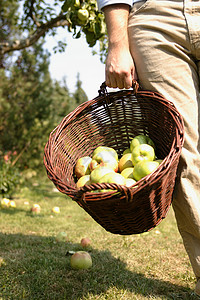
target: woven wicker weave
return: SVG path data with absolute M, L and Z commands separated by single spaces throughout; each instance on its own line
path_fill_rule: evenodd
M 44 162 L 49 179 L 55 184 L 59 191 L 69 196 L 106 230 L 112 233 L 124 235 L 143 233 L 150 230 L 159 224 L 161 220 L 165 218 L 171 204 L 176 177 L 176 173 L 184 137 L 183 121 L 173 104 L 157 93 L 140 90 L 125 90 L 109 93 L 102 87 L 99 92 L 99 96 L 78 106 L 74 111 L 67 115 L 51 134 L 45 148 Z M 76 178 L 74 174 L 74 169 L 77 159 L 87 155 L 91 156 L 93 151 L 97 146 L 104 145 L 114 148 L 120 157 L 125 149 L 129 147 L 131 139 L 138 134 L 148 134 L 156 146 L 156 155 L 164 160 L 153 173 L 137 182 L 137 187 L 127 187 L 116 184 L 95 184 L 87 185 L 79 189 L 76 188 Z M 103 193 L 93 192 L 98 189 L 110 189 L 114 190 Z

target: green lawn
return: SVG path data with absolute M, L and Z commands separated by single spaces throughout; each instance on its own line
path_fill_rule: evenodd
M 41 300 L 56 299 L 60 300 L 87 299 L 115 300 L 122 299 L 198 299 L 193 293 L 195 279 L 176 226 L 172 208 L 167 217 L 157 228 L 146 234 L 126 236 L 114 235 L 107 232 L 91 218 L 88 214 L 69 198 L 57 191 L 49 180 L 40 178 L 34 178 L 15 197 L 17 207 L 13 209 L 0 209 L 0 299 L 34 299 Z M 93 262 L 92 268 L 87 270 L 73 270 L 70 266 L 70 256 L 67 251 L 82 250 L 80 243 L 81 237 L 89 237 L 92 242 L 91 247 L 87 249 L 91 254 Z M 68 242 L 57 242 L 55 237 L 61 230 L 68 233 Z M 37 202 L 41 207 L 41 214 L 34 216 L 30 212 L 30 207 Z M 52 214 L 51 209 L 55 206 L 60 206 L 60 214 Z

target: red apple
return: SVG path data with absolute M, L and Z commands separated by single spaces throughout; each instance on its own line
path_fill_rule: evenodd
M 87 269 L 91 267 L 92 267 L 92 259 L 89 253 L 84 251 L 79 251 L 75 253 L 71 256 L 71 258 L 70 263 L 72 268 L 75 269 Z
M 85 175 L 89 175 L 90 173 L 89 165 L 92 159 L 92 158 L 88 156 L 84 156 L 84 157 L 79 158 L 76 163 L 75 168 L 75 176 L 76 174 L 77 178 L 79 178 Z
M 82 238 L 81 241 L 81 246 L 84 248 L 88 247 L 89 245 L 90 247 L 91 241 L 90 239 L 86 237 L 87 238 Z
M 41 212 L 41 208 L 39 204 L 33 204 L 32 209 L 31 207 L 31 212 L 35 214 L 39 214 Z

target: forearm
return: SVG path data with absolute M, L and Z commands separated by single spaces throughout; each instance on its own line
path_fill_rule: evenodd
M 104 7 L 103 11 L 105 16 L 106 25 L 107 27 L 108 37 L 109 47 L 121 47 L 121 46 L 129 48 L 128 35 L 127 29 L 128 23 L 129 9 L 129 5 L 123 4 L 119 4 L 115 5 L 111 5 Z
M 106 61 L 105 71 L 106 75 L 106 83 L 108 87 L 119 88 L 131 88 L 133 79 L 136 79 L 135 66 L 130 51 L 129 47 L 128 28 L 128 22 L 129 12 L 130 6 L 126 4 L 117 4 L 115 5 L 108 5 L 103 8 L 107 28 L 108 36 L 108 53 Z

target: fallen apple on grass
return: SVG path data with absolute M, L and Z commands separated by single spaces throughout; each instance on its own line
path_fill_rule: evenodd
M 10 200 L 7 198 L 3 198 L 1 201 L 1 207 L 4 208 L 8 208 L 10 205 Z
M 13 200 L 11 200 L 10 203 L 10 207 L 12 208 L 16 208 L 16 202 Z
M 59 214 L 60 212 L 60 208 L 57 206 L 56 206 L 52 208 L 52 212 L 56 214 Z
M 91 245 L 91 241 L 87 236 L 86 238 L 82 238 L 81 241 L 81 246 L 84 248 L 86 248 Z
M 72 255 L 70 260 L 70 264 L 73 269 L 87 269 L 91 267 L 92 267 L 92 259 L 89 253 L 84 251 L 78 251 Z
M 41 210 L 41 208 L 39 204 L 33 204 L 33 206 L 31 208 L 31 212 L 34 214 L 40 214 Z
M 63 232 L 59 232 L 56 237 L 56 241 L 59 242 L 67 242 L 68 240 L 68 236 L 66 232 L 62 231 Z

